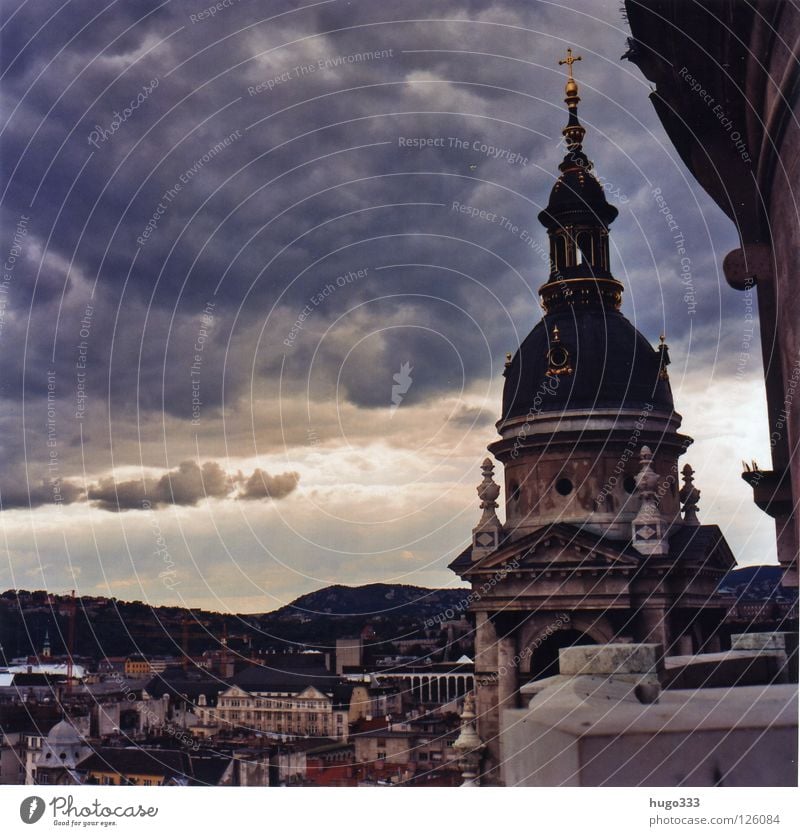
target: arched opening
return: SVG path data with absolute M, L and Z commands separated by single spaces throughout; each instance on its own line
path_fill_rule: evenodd
M 568 250 L 566 237 L 562 234 L 555 234 L 551 237 L 552 257 L 553 264 L 556 272 L 568 266 Z
M 580 260 L 582 264 L 593 265 L 595 261 L 594 256 L 594 251 L 592 234 L 586 231 L 578 232 L 577 239 L 577 247 L 580 254 Z
M 610 270 L 609 245 L 608 236 L 606 232 L 602 232 L 601 235 L 600 250 L 601 268 L 604 270 Z
M 531 660 L 530 681 L 556 675 L 559 673 L 558 657 L 561 648 L 579 645 L 594 645 L 598 643 L 585 633 L 574 629 L 560 629 L 545 638 L 532 653 Z

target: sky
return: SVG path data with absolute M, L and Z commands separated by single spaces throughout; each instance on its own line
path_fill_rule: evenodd
M 612 270 L 626 287 L 623 311 L 652 343 L 667 335 L 674 402 L 695 442 L 686 458 L 695 468 L 702 521 L 720 525 L 741 565 L 775 561 L 774 528 L 740 478 L 741 459 L 769 461 L 755 294 L 730 290 L 720 270 L 723 256 L 738 245 L 734 227 L 688 174 L 654 115 L 648 81 L 623 56 L 628 32 L 618 1 L 535 2 L 324 0 L 312 3 L 186 0 L 4 3 L 0 55 L 3 281 L 0 287 L 0 588 L 41 588 L 238 612 L 264 612 L 329 583 L 462 584 L 446 566 L 465 546 L 480 514 L 475 489 L 500 409 L 503 362 L 541 317 L 536 289 L 547 278 L 546 235 L 536 219 L 558 174 L 564 113 L 562 56 L 574 48 L 587 153 L 619 216 L 612 227 Z M 664 207 L 685 237 L 688 262 L 681 262 Z

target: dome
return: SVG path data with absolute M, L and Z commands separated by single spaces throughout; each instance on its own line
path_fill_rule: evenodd
M 83 742 L 83 738 L 74 726 L 66 720 L 60 720 L 50 731 L 47 736 L 47 743 L 52 746 L 57 746 L 72 745 L 74 742 L 79 744 Z
M 629 409 L 640 410 L 650 403 L 655 410 L 673 412 L 673 400 L 669 383 L 661 373 L 661 356 L 622 314 L 609 308 L 570 306 L 545 316 L 532 330 L 506 368 L 503 401 L 503 419 L 576 409 Z
M 50 730 L 41 749 L 37 755 L 37 768 L 55 768 L 74 769 L 81 760 L 91 752 L 82 735 L 69 721 L 62 720 Z
M 546 227 L 550 244 L 550 278 L 538 289 L 545 314 L 506 366 L 503 402 L 503 420 L 570 410 L 643 410 L 648 404 L 650 409 L 673 412 L 673 401 L 665 366 L 670 362 L 665 344 L 656 350 L 620 312 L 623 288 L 610 271 L 609 228 L 619 211 L 606 200 L 605 191 L 592 172 L 592 165 L 581 147 L 586 132 L 576 114 L 579 98 L 570 65 L 576 60 L 570 53 L 564 61 L 571 69 L 567 88 L 568 124 L 562 131 L 568 150 L 559 167 L 560 174 L 552 189 L 547 207 L 539 215 L 540 222 Z

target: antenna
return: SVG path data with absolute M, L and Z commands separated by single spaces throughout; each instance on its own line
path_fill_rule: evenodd
M 73 660 L 75 633 L 75 623 L 76 607 L 75 590 L 72 589 L 68 603 L 68 629 L 67 652 L 67 694 L 71 694 L 72 690 L 72 682 L 74 669 Z

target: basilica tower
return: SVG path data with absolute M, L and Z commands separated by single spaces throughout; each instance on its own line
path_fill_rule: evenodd
M 679 432 L 682 417 L 675 411 L 668 373 L 669 355 L 663 339 L 655 349 L 621 312 L 623 286 L 612 274 L 608 230 L 619 213 L 608 201 L 583 148 L 585 130 L 578 117 L 579 91 L 572 72 L 577 57 L 567 50 L 567 123 L 562 132 L 567 149 L 546 208 L 538 215 L 550 240 L 550 274 L 538 290 L 544 315 L 506 364 L 499 438 L 488 449 L 504 467 L 505 523 L 496 514 L 499 486 L 494 483 L 492 459 L 483 462 L 483 480 L 478 488 L 482 511 L 470 545 L 450 566 L 473 587 L 471 610 L 475 618 L 478 733 L 487 745 L 483 776 L 489 784 L 496 780 L 501 757 L 499 734 L 502 708 L 516 706 L 518 688 L 528 680 L 555 673 L 559 647 L 578 643 L 657 642 L 672 654 L 715 648 L 726 607 L 714 594 L 719 580 L 735 562 L 718 526 L 701 525 L 696 515 L 698 496 L 688 464 L 684 468 L 684 486 L 679 488 L 679 457 L 693 441 Z
M 550 239 L 550 278 L 538 289 L 545 314 L 506 366 L 502 421 L 497 425 L 502 438 L 489 449 L 505 465 L 506 513 L 508 531 L 516 538 L 547 523 L 566 522 L 605 536 L 625 539 L 640 506 L 635 495 L 635 478 L 639 469 L 638 452 L 643 444 L 655 451 L 653 469 L 662 476 L 660 510 L 669 525 L 679 516 L 677 458 L 692 441 L 678 433 L 682 418 L 674 410 L 667 369 L 668 353 L 663 343 L 655 350 L 620 311 L 624 286 L 611 273 L 609 226 L 617 216 L 617 209 L 609 204 L 583 149 L 585 130 L 578 119 L 578 87 L 571 73 L 573 57 L 569 52 L 566 60 L 571 72 L 566 86 L 567 124 L 562 132 L 568 147 L 546 208 L 538 216 Z

